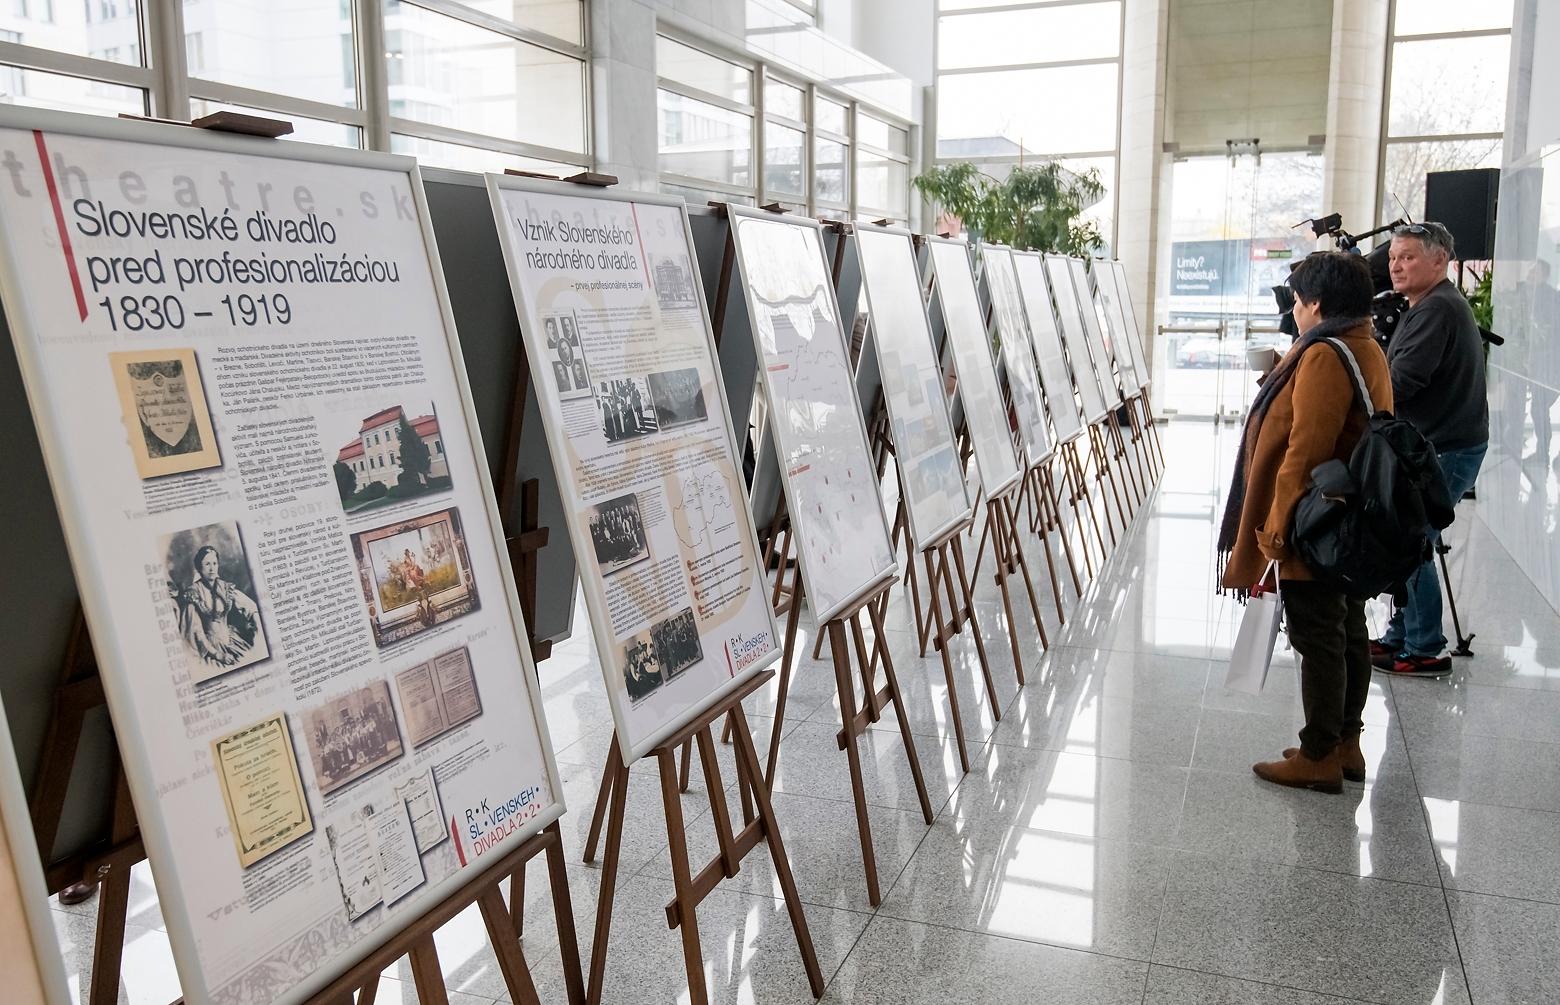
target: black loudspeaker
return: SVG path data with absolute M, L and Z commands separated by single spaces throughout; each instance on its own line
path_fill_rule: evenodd
M 1425 219 L 1444 224 L 1453 235 L 1457 259 L 1468 261 L 1484 261 L 1493 259 L 1495 250 L 1495 228 L 1500 177 L 1500 169 L 1490 168 L 1427 173 L 1426 179 Z

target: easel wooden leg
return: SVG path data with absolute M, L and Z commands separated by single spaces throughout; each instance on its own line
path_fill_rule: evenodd
M 883 681 L 888 692 L 888 701 L 894 703 L 894 715 L 899 721 L 900 738 L 905 742 L 905 756 L 909 763 L 909 774 L 916 783 L 916 795 L 920 800 L 920 815 L 931 827 L 931 799 L 927 795 L 927 783 L 920 775 L 920 757 L 916 753 L 916 741 L 909 731 L 909 716 L 905 716 L 905 698 L 899 689 L 899 674 L 894 674 L 894 658 L 885 651 L 883 655 Z M 864 666 L 870 666 L 866 640 L 861 629 L 861 612 L 855 612 L 850 618 L 850 633 L 856 642 L 856 659 Z M 880 636 L 883 631 L 876 604 L 867 604 L 867 614 L 872 622 L 872 629 Z M 867 700 L 872 701 L 873 689 L 869 679 L 867 683 Z
M 944 671 L 956 741 L 956 746 L 963 772 L 968 774 L 970 765 L 955 678 L 948 646 L 944 644 L 938 647 Z M 933 563 L 933 553 L 939 550 L 934 548 L 922 552 L 930 585 L 930 603 L 939 637 L 946 639 L 947 629 L 942 610 Z M 994 708 L 998 705 L 992 692 L 992 703 Z M 988 676 L 988 689 L 993 685 Z
M 1116 506 L 1116 513 L 1125 528 L 1127 523 L 1113 471 L 1106 456 L 1106 452 L 1101 442 L 1102 438 L 1097 425 L 1089 427 L 1091 454 L 1095 467 L 1096 480 L 1102 486 L 1101 497 L 1103 506 L 1106 512 L 1106 522 L 1110 533 L 1112 549 L 1116 547 L 1118 540 L 1109 504 L 1113 496 Z M 1106 496 L 1103 490 L 1104 484 L 1108 479 L 1111 496 Z
M 685 829 L 677 783 L 677 771 L 674 757 L 668 748 L 658 748 L 657 755 L 669 843 L 669 848 L 679 917 L 676 926 L 681 933 L 691 1005 L 709 1005 L 696 914 L 698 899 L 694 896 L 693 878 L 689 864 Z
M 741 769 L 751 781 L 750 785 L 758 819 L 762 826 L 771 854 L 771 859 L 798 945 L 813 997 L 821 999 L 825 988 L 823 978 L 773 808 L 767 781 L 759 775 L 758 761 L 751 734 L 742 706 L 738 703 L 733 706 L 730 714 L 735 723 L 736 752 Z
M 1065 613 L 1062 602 L 1061 591 L 1058 580 L 1048 534 L 1041 534 L 1040 538 L 1044 550 L 1047 568 L 1052 588 L 1060 625 L 1065 625 Z
M 1142 500 L 1142 491 L 1139 485 L 1137 472 L 1132 466 L 1119 420 L 1114 412 L 1109 421 L 1109 430 L 1113 453 L 1124 473 L 1123 482 L 1130 491 L 1129 499 L 1134 515 Z M 1131 405 L 1124 402 L 1122 409 L 1127 412 L 1130 421 Z
M 869 904 L 876 908 L 881 902 L 874 850 L 861 770 L 859 750 L 856 743 L 855 728 L 856 713 L 853 683 L 850 672 L 850 655 L 846 645 L 844 625 L 838 618 L 827 624 L 834 664 L 843 727 L 839 742 L 846 752 L 858 826 L 858 834 L 865 872 Z
M 583 862 L 590 863 L 595 862 L 602 827 L 610 804 L 612 788 L 616 780 L 615 765 L 621 764 L 620 755 L 617 746 L 617 739 L 615 731 L 611 738 L 593 812 L 583 857 Z
M 448 998 L 444 980 L 432 934 L 428 933 L 411 946 L 409 954 L 415 989 L 418 997 L 419 1005 L 448 1005 Z
M 778 688 L 767 758 L 767 767 L 765 778 L 771 782 L 775 776 L 780 748 L 789 686 L 795 663 L 801 604 L 804 589 L 799 567 L 793 578 L 787 614 L 786 635 L 783 643 L 781 668 L 779 673 Z M 733 723 L 729 718 L 726 725 L 727 733 L 722 739 L 728 739 Z
M 97 911 L 97 927 L 93 951 L 92 978 L 90 1005 L 116 1005 L 119 996 L 121 963 L 125 937 L 130 879 L 130 867 L 126 865 L 105 866 L 98 874 L 99 884 Z
M 1071 501 L 1080 526 L 1083 508 L 1087 507 L 1088 514 L 1102 558 L 1102 567 L 1108 553 L 1084 475 L 1075 440 L 1065 444 L 1066 480 L 1070 482 Z M 1086 565 L 1090 579 L 1096 577 L 1087 538 L 1080 530 L 1080 538 L 1084 548 Z
M 490 943 L 494 949 L 505 984 L 516 1005 L 542 1005 L 521 947 L 518 933 L 513 926 L 511 916 L 498 889 L 495 885 L 480 896 L 478 902 Z
M 1081 599 L 1081 582 L 1078 575 L 1067 529 L 1063 523 L 1058 499 L 1052 473 L 1049 467 L 1043 466 L 1037 469 L 1041 486 L 1042 506 L 1050 512 L 1045 522 L 1048 525 L 1053 522 L 1059 534 L 1068 568 L 1075 590 L 1075 596 Z
M 621 758 L 615 734 L 608 759 L 607 774 L 610 803 L 606 836 L 607 840 L 600 881 L 597 915 L 594 928 L 587 998 L 588 1005 L 599 1005 L 603 988 L 607 950 L 615 892 L 617 868 L 619 863 L 629 773 Z
M 690 764 L 692 749 L 692 741 L 685 741 L 680 751 L 679 784 L 680 792 L 687 793 L 690 782 Z
M 997 698 L 984 644 L 983 634 L 979 625 L 972 590 L 972 578 L 966 574 L 962 542 L 955 536 L 949 543 L 951 549 L 964 603 L 968 611 L 969 625 L 976 649 L 978 660 L 988 694 L 992 702 L 993 719 L 999 722 L 1003 713 Z M 946 555 L 943 565 L 946 571 Z
M 581 972 L 579 952 L 571 895 L 569 889 L 561 827 L 556 821 L 542 832 L 551 836 L 545 847 L 546 863 L 559 940 L 559 953 L 564 972 L 566 991 L 570 1005 L 584 1005 L 586 998 Z

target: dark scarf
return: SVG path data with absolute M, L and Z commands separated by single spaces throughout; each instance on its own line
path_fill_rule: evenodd
M 1324 319 L 1298 340 L 1298 348 L 1290 352 L 1263 381 L 1250 407 L 1244 429 L 1217 541 L 1217 579 L 1221 593 L 1232 593 L 1244 601 L 1248 588 L 1227 589 L 1222 584 L 1224 569 L 1236 543 L 1245 496 L 1249 455 L 1257 444 L 1261 426 L 1267 410 L 1282 389 L 1290 382 L 1302 356 L 1315 343 L 1327 338 L 1344 336 L 1369 320 L 1365 318 Z

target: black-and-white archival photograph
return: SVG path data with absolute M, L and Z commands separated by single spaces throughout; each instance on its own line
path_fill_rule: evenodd
M 691 606 L 651 626 L 650 633 L 655 656 L 667 680 L 673 680 L 689 668 L 702 660 L 703 656 L 697 624 Z
M 588 520 L 597 563 L 604 576 L 637 563 L 649 557 L 648 545 L 637 495 L 630 493 L 593 506 Z
M 316 781 L 322 794 L 328 794 L 402 756 L 403 746 L 386 681 L 380 680 L 333 698 L 303 713 L 304 729 Z
M 601 412 L 603 433 L 609 443 L 635 438 L 656 432 L 659 428 L 656 411 L 643 378 L 625 378 L 599 382 L 597 402 Z
M 663 310 L 697 308 L 698 300 L 691 269 L 687 259 L 671 255 L 655 255 L 652 260 L 653 282 L 658 303 Z
M 626 688 L 631 701 L 637 702 L 645 698 L 665 682 L 665 677 L 661 666 L 657 659 L 649 633 L 641 632 L 625 641 L 623 671 Z
M 704 420 L 708 416 L 701 381 L 696 367 L 651 373 L 647 380 L 658 424 L 661 430 Z
M 561 399 L 578 398 L 590 393 L 592 385 L 584 352 L 580 340 L 576 321 L 572 314 L 563 313 L 543 317 L 544 336 L 551 362 L 553 377 Z
M 191 674 L 196 684 L 268 658 L 269 652 L 249 565 L 237 522 L 227 521 L 175 533 L 163 539 L 168 591 L 176 605 L 179 636 L 195 659 Z

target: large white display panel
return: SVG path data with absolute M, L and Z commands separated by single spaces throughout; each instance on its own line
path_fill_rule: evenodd
M 1121 396 L 1112 365 L 1113 357 L 1107 344 L 1092 290 L 1091 280 L 1084 261 L 1080 258 L 1069 257 L 1066 262 L 1080 306 L 1086 340 L 1103 396 L 1108 406 L 1113 407 L 1121 403 Z
M 1022 473 L 1009 428 L 991 349 L 971 267 L 968 245 L 959 240 L 927 238 L 936 284 L 958 380 L 958 392 L 971 435 L 982 484 L 988 498 L 1000 496 Z
M 1109 410 L 1101 383 L 1096 375 L 1085 332 L 1083 315 L 1084 307 L 1073 281 L 1066 256 L 1044 255 L 1046 275 L 1055 298 L 1062 339 L 1065 344 L 1074 379 L 1080 395 L 1084 420 L 1091 425 L 1103 419 Z
M 1053 454 L 1054 448 L 1045 420 L 1044 408 L 1026 311 L 1018 286 L 1012 250 L 1004 246 L 981 245 L 981 253 L 996 319 L 1013 402 L 1030 465 L 1043 462 Z
M 601 191 L 490 174 L 488 183 L 526 346 L 622 751 L 630 763 L 780 655 L 684 204 L 680 198 Z
M 1092 271 L 1095 279 L 1096 295 L 1110 332 L 1109 347 L 1113 350 L 1124 396 L 1129 397 L 1135 396 L 1142 387 L 1142 379 L 1138 373 L 1133 356 L 1129 348 L 1133 340 L 1128 330 L 1119 297 L 1116 274 L 1111 262 L 1095 259 Z
M 1062 334 L 1058 328 L 1043 256 L 1036 252 L 1015 252 L 1013 256 L 1016 277 L 1026 310 L 1038 365 L 1038 375 L 1045 392 L 1053 425 L 1059 442 L 1068 443 L 1084 433 L 1085 426 L 1064 353 Z
M 779 216 L 759 209 L 729 205 L 732 231 L 768 406 L 768 426 L 779 452 L 787 509 L 798 540 L 805 587 L 813 617 L 820 626 L 871 589 L 895 575 L 897 567 L 849 361 L 848 348 L 824 252 L 820 225 L 814 220 Z
M 534 673 L 416 167 L 412 159 L 13 108 L 0 115 L 0 155 L 11 171 L 0 193 L 0 289 L 33 409 L 187 1003 L 299 1002 L 563 812 L 562 792 L 535 689 Z
M 969 518 L 971 511 L 964 474 L 958 456 L 944 388 L 943 374 L 934 350 L 910 234 L 906 230 L 858 225 L 855 234 L 866 302 L 886 405 L 894 437 L 894 454 L 906 496 L 911 531 L 917 548 L 926 548 Z
M 1152 382 L 1152 373 L 1147 359 L 1141 330 L 1136 317 L 1135 307 L 1132 302 L 1123 263 L 1116 259 L 1109 264 L 1114 277 L 1121 307 L 1128 334 L 1127 345 L 1142 388 L 1148 388 Z

